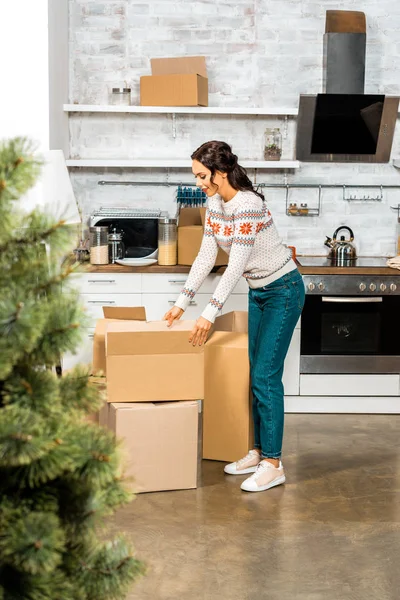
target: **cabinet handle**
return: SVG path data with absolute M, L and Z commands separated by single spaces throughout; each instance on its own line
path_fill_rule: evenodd
M 197 306 L 197 302 L 195 300 L 191 300 L 188 304 L 193 306 L 193 305 Z M 168 303 L 172 305 L 174 305 L 176 302 L 176 300 L 168 300 Z
M 168 283 L 175 284 L 180 284 L 180 285 L 184 284 L 186 280 L 168 280 Z
M 86 302 L 89 304 L 109 305 L 113 305 L 117 303 L 114 301 L 96 300 L 90 300 Z
M 101 283 L 114 283 L 117 282 L 113 279 L 101 279 L 90 280 L 89 278 L 88 283 L 98 284 Z
M 91 339 L 95 338 L 94 337 L 94 333 L 90 333 L 92 334 L 88 334 L 88 338 Z

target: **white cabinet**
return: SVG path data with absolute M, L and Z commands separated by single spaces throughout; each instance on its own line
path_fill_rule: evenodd
M 126 294 L 141 293 L 141 274 L 129 273 L 83 273 L 81 274 L 73 274 L 69 279 L 70 286 L 77 288 L 83 294 L 110 294 L 114 293 L 121 294 Z
M 377 397 L 381 396 L 386 397 L 399 395 L 399 374 L 326 374 L 322 375 L 316 374 L 302 374 L 300 377 L 300 395 L 305 396 L 373 396 Z
M 222 315 L 232 311 L 248 311 L 248 294 L 231 294 L 225 303 L 222 310 Z
M 94 329 L 90 328 L 85 330 L 83 338 L 76 350 L 76 354 L 69 353 L 65 354 L 62 358 L 62 367 L 63 371 L 71 369 L 76 365 L 80 364 L 84 365 L 92 363 Z
M 142 274 L 142 293 L 153 293 L 157 294 L 162 293 L 180 293 L 186 282 L 188 274 Z M 220 279 L 219 275 L 212 274 L 207 277 L 198 291 L 198 295 L 205 293 L 211 295 L 213 292 Z
M 286 358 L 284 366 L 283 381 L 285 395 L 295 396 L 299 394 L 300 386 L 300 329 L 295 329 L 292 338 Z

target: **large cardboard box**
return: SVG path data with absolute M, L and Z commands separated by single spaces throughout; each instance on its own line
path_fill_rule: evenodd
M 181 320 L 168 327 L 166 321 L 143 322 L 137 321 L 115 321 L 108 324 L 106 334 L 106 357 L 108 402 L 148 402 L 164 400 L 193 400 L 202 399 L 204 395 L 204 346 L 194 346 L 187 341 L 195 321 Z
M 152 76 L 141 76 L 140 81 L 140 105 L 145 106 L 208 106 L 208 82 L 206 66 L 204 57 L 193 57 L 151 59 Z
M 146 313 L 144 307 L 110 307 L 104 306 L 103 309 L 104 319 L 99 319 L 96 324 L 93 343 L 93 351 L 92 370 L 95 374 L 99 373 L 106 374 L 105 334 L 108 324 L 114 321 L 125 320 L 146 321 Z
M 135 404 L 113 403 L 108 405 L 108 411 L 103 411 L 101 424 L 108 426 L 120 439 L 124 439 L 123 449 L 125 453 L 126 475 L 134 478 L 133 486 L 136 492 L 145 492 L 197 488 L 198 440 L 198 403 L 194 401 L 179 402 L 139 403 Z
M 204 231 L 206 208 L 182 208 L 179 215 L 178 232 L 178 264 L 183 265 L 192 265 L 197 256 L 202 242 Z M 228 264 L 229 257 L 220 247 L 215 262 L 215 266 L 223 266 Z
M 218 317 L 215 321 L 215 329 L 205 346 L 205 385 L 203 427 L 203 458 L 215 460 L 233 462 L 244 456 L 253 445 L 253 422 L 252 418 L 248 350 L 248 313 L 236 311 Z

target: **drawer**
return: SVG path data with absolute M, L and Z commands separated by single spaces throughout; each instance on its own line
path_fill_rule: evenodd
M 95 273 L 73 274 L 69 279 L 71 286 L 75 287 L 83 294 L 125 293 L 130 294 L 141 293 L 141 274 L 129 273 L 109 273 Z
M 142 294 L 142 302 L 145 307 L 148 320 L 161 320 L 166 312 L 172 307 L 178 298 L 178 294 Z M 207 305 L 210 299 L 209 294 L 196 294 L 195 298 L 191 301 L 182 318 L 186 320 L 195 320 L 200 317 L 202 312 Z
M 77 349 L 76 354 L 68 353 L 62 356 L 62 368 L 64 372 L 70 369 L 79 364 L 83 364 L 84 365 L 92 363 L 93 349 L 94 329 L 89 328 L 85 330 L 84 336 Z
M 346 374 L 340 375 L 328 374 L 324 375 L 312 374 L 300 374 L 300 395 L 309 396 L 373 396 L 377 397 L 382 396 L 399 396 L 399 375 L 395 374 L 373 374 L 369 375 L 359 374 Z
M 93 327 L 98 319 L 103 318 L 103 306 L 112 306 L 133 307 L 142 306 L 142 294 L 107 294 L 103 293 L 101 294 L 81 294 L 81 298 L 88 314 L 92 320 Z
M 142 274 L 142 293 L 175 293 L 179 294 L 187 280 L 188 274 Z M 206 277 L 206 279 L 198 291 L 197 293 L 212 294 L 219 280 L 220 275 L 212 274 Z

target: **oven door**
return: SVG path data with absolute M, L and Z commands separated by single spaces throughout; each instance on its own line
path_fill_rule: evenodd
M 300 373 L 330 373 L 400 373 L 400 298 L 396 296 L 381 297 L 377 296 L 364 297 L 354 296 L 307 296 L 302 316 Z

